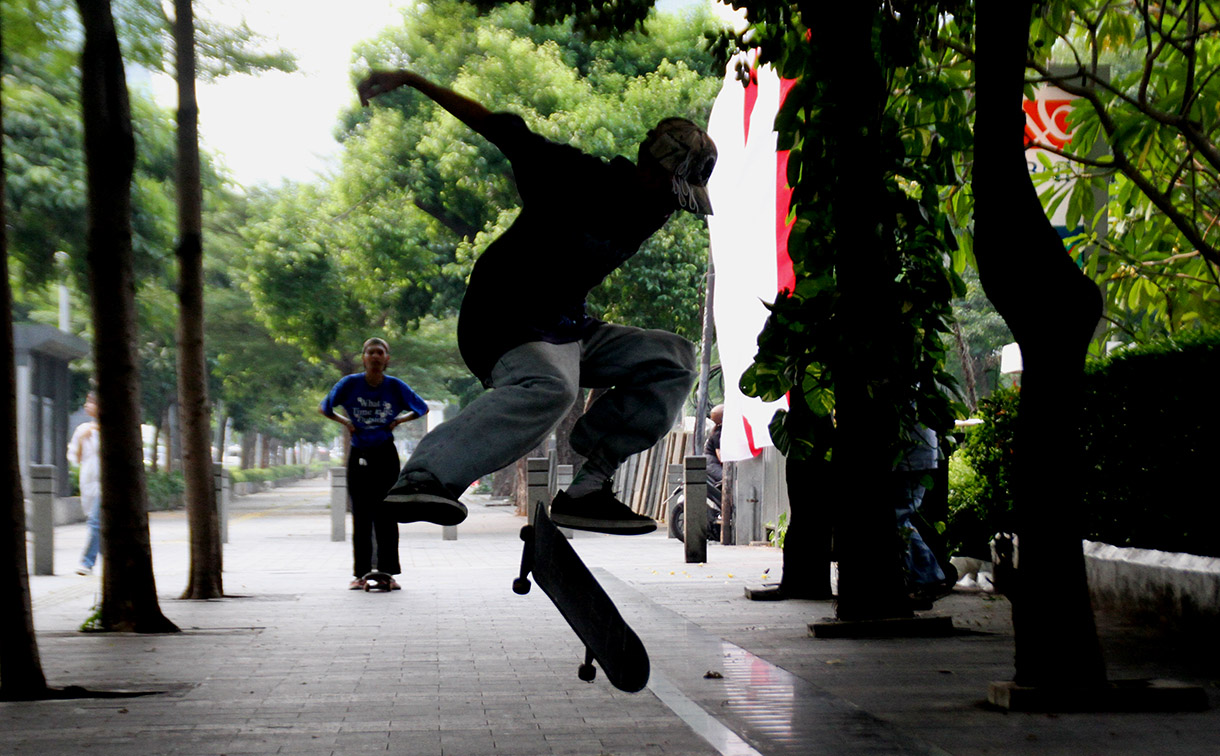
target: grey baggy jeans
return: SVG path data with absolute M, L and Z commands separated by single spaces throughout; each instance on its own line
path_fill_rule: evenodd
M 566 344 L 530 342 L 507 351 L 494 366 L 487 391 L 458 414 L 425 435 L 404 467 L 400 480 L 415 472 L 426 471 L 457 496 L 480 477 L 510 465 L 544 441 L 580 396 L 579 388 L 609 388 L 575 425 L 571 437 L 572 449 L 610 471 L 632 454 L 651 447 L 671 429 L 696 378 L 694 344 L 666 331 L 602 324 L 585 340 Z

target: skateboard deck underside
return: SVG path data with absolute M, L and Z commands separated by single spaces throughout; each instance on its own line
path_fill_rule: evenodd
M 540 502 L 536 507 L 531 544 L 527 538 L 526 549 L 532 551 L 534 579 L 551 600 L 615 687 L 630 692 L 638 691 L 647 684 L 650 668 L 647 652 L 636 633 L 629 627 L 614 604 L 562 534 L 547 516 L 544 505 Z

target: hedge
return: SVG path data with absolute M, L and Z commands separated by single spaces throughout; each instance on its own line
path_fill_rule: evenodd
M 1084 490 L 1080 505 L 1087 538 L 1117 545 L 1220 557 L 1220 496 L 1209 466 L 1220 461 L 1220 407 L 1209 389 L 1220 369 L 1220 331 L 1210 330 L 1123 350 L 1087 366 L 1081 431 L 1085 455 Z M 1011 421 L 1015 416 L 1019 392 L 1005 389 L 980 406 L 986 422 L 966 434 L 962 450 L 951 459 L 950 514 L 946 538 L 966 553 L 978 553 L 981 539 L 1013 527 L 1007 478 L 1011 457 Z M 1055 459 L 1041 461 L 1048 485 L 1054 485 Z

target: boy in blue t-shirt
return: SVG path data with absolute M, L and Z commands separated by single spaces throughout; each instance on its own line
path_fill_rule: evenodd
M 390 361 L 388 343 L 379 338 L 370 338 L 363 344 L 362 357 L 365 372 L 348 375 L 338 381 L 321 403 L 319 410 L 322 415 L 343 425 L 350 433 L 351 445 L 347 465 L 347 484 L 352 503 L 354 578 L 349 587 L 354 590 L 363 589 L 363 576 L 372 571 L 372 538 L 376 536 L 378 570 L 394 575 L 400 573 L 397 520 L 381 504 L 399 474 L 399 458 L 394 444 L 393 429 L 402 423 L 417 419 L 428 412 L 428 406 L 405 382 L 384 372 Z M 334 413 L 336 407 L 342 407 L 347 416 Z M 391 581 L 392 589 L 400 588 L 396 581 Z

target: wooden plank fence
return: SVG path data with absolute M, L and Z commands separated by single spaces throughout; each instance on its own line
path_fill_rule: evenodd
M 665 501 L 669 494 L 667 482 L 668 468 L 671 464 L 682 464 L 685 456 L 693 453 L 693 434 L 675 429 L 651 448 L 632 456 L 621 465 L 614 479 L 614 492 L 619 499 L 630 506 L 635 512 L 649 516 L 659 521 L 665 521 L 667 513 Z

